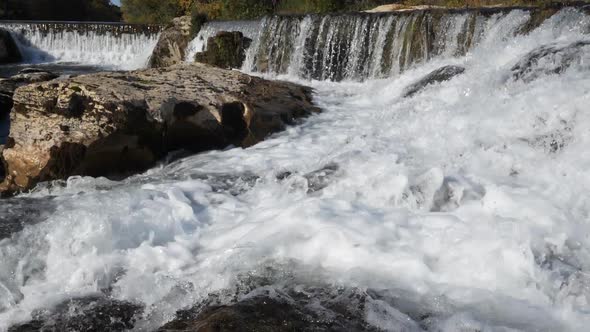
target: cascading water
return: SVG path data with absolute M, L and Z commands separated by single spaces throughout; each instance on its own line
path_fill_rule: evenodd
M 462 11 L 458 10 L 453 12 L 437 10 L 379 14 L 368 14 L 288 17 L 276 16 L 265 19 L 262 23 L 262 33 L 248 53 L 244 68 L 248 72 L 255 72 L 293 75 L 318 80 L 362 80 L 370 78 L 382 78 L 396 75 L 415 64 L 426 62 L 437 57 L 459 56 L 464 55 L 485 36 L 489 34 L 488 30 L 494 27 L 497 20 L 507 14 L 506 10 Z
M 175 317 L 175 313 L 213 296 L 220 305 L 264 293 L 278 301 L 308 301 L 305 309 L 317 313 L 309 324 L 334 323 L 329 303 L 339 306 L 362 321 L 362 326 L 391 331 L 586 331 L 590 323 L 590 220 L 590 134 L 590 17 L 583 11 L 566 8 L 531 28 L 530 12 L 518 10 L 487 15 L 464 13 L 441 14 L 434 25 L 427 13 L 267 19 L 261 35 L 253 44 L 249 68 L 273 77 L 311 84 L 323 112 L 251 148 L 217 151 L 184 158 L 122 181 L 74 177 L 66 181 L 43 184 L 30 193 L 0 203 L 0 330 L 31 320 L 51 322 L 53 309 L 67 308 L 52 320 L 80 319 L 84 300 L 102 297 L 135 309 L 135 331 L 152 331 Z M 426 83 L 406 98 L 404 91 L 443 66 L 455 65 L 454 77 Z M 437 26 L 445 34 L 417 32 Z
M 138 26 L 102 23 L 0 23 L 0 27 L 8 29 L 12 32 L 27 63 L 71 63 L 79 65 L 90 65 L 118 69 L 136 69 L 145 66 L 158 39 L 161 26 Z

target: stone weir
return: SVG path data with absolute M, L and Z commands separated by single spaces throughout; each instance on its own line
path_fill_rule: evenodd
M 264 19 L 260 33 L 255 39 L 248 53 L 244 66 L 246 71 L 289 75 L 320 80 L 360 80 L 395 76 L 414 65 L 436 58 L 463 56 L 501 30 L 512 29 L 509 33 L 515 35 L 528 33 L 541 26 L 547 20 L 563 11 L 574 10 L 588 13 L 587 7 L 566 8 L 559 5 L 542 9 L 526 7 L 459 9 L 441 9 L 413 10 L 376 13 L 361 13 L 297 16 L 275 16 Z
M 31 63 L 63 62 L 119 69 L 137 69 L 145 66 L 161 32 L 164 27 L 159 25 L 135 25 L 115 23 L 73 22 L 32 22 L 0 21 L 0 28 L 10 31 L 22 54 L 24 62 Z
M 0 20 L 0 27 L 7 28 L 12 30 L 37 31 L 45 35 L 50 34 L 64 32 L 76 32 L 81 34 L 91 32 L 98 35 L 109 34 L 143 34 L 147 35 L 158 34 L 164 29 L 165 25 L 147 24 L 130 24 L 114 22 L 72 22 L 50 21 L 12 21 Z

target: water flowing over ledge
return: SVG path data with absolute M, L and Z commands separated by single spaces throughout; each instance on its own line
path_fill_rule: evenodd
M 488 35 L 502 30 L 506 37 L 529 32 L 558 10 L 494 8 L 459 10 L 438 9 L 374 14 L 362 13 L 328 15 L 284 16 L 268 17 L 259 22 L 213 22 L 206 24 L 192 43 L 186 61 L 193 61 L 195 53 L 204 49 L 207 38 L 220 31 L 241 31 L 245 36 L 254 40 L 242 69 L 247 72 L 254 72 L 303 78 L 307 79 L 339 81 L 346 80 L 362 80 L 397 76 L 406 69 L 436 58 L 466 55 Z
M 60 22 L 20 22 L 2 21 L 0 26 L 11 31 L 27 63 L 72 63 L 80 65 L 90 65 L 127 70 L 141 68 L 145 66 L 157 41 L 159 34 L 164 27 L 156 25 L 134 25 L 110 23 Z
M 0 242 L 0 330 L 39 318 L 49 324 L 72 320 L 84 323 L 99 308 L 103 312 L 120 311 L 136 330 L 153 331 L 177 317 L 175 312 L 215 300 L 225 304 L 240 303 L 251 312 L 248 301 L 264 295 L 276 303 L 311 311 L 314 323 L 338 323 L 341 311 L 366 327 L 388 331 L 587 331 L 590 321 L 590 154 L 590 112 L 590 18 L 585 11 L 569 8 L 535 21 L 531 12 L 523 10 L 477 15 L 475 19 L 458 11 L 432 25 L 425 13 L 396 15 L 268 18 L 265 23 L 279 31 L 304 31 L 306 19 L 312 28 L 281 43 L 271 42 L 290 37 L 286 32 L 270 35 L 251 50 L 250 69 L 266 75 L 312 84 L 322 113 L 249 149 L 228 149 L 179 159 L 175 156 L 161 166 L 122 181 L 83 177 L 41 184 L 34 191 L 0 206 L 0 213 L 9 219 Z M 355 51 L 348 51 L 357 28 L 337 21 L 359 22 L 359 30 L 403 17 L 404 25 L 439 26 L 450 21 L 449 35 L 401 32 L 395 40 L 391 53 L 375 40 L 389 36 L 376 31 Z M 472 42 L 465 42 L 460 31 L 474 19 Z M 352 38 L 348 41 L 325 22 L 332 20 Z M 331 60 L 330 53 L 343 57 L 346 67 Z M 311 80 L 314 74 L 341 82 Z M 434 74 L 439 78 L 418 85 Z

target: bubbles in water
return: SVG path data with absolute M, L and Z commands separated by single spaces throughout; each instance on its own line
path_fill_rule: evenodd
M 31 319 L 32 312 L 96 293 L 106 294 L 119 303 L 136 303 L 144 308 L 135 329 L 153 330 L 174 317 L 176 310 L 190 308 L 218 294 L 238 289 L 236 301 L 266 292 L 318 309 L 327 308 L 337 313 L 349 303 L 362 303 L 359 320 L 383 329 L 417 328 L 450 332 L 462 329 L 501 331 L 584 331 L 589 324 L 590 214 L 590 158 L 588 154 L 590 115 L 586 110 L 590 100 L 588 66 L 576 61 L 560 73 L 541 73 L 532 81 L 511 80 L 512 68 L 541 46 L 556 43 L 567 46 L 587 38 L 588 16 L 568 9 L 556 14 L 527 35 L 514 35 L 530 16 L 521 11 L 481 18 L 461 15 L 440 24 L 455 32 L 455 26 L 472 27 L 475 41 L 468 53 L 446 52 L 406 68 L 395 77 L 357 82 L 306 81 L 292 76 L 271 76 L 313 85 L 316 102 L 325 111 L 251 148 L 210 152 L 180 159 L 120 182 L 78 177 L 35 190 L 27 199 L 52 199 L 51 212 L 0 242 L 0 299 L 0 329 Z M 422 92 L 403 98 L 403 90 L 435 70 L 450 64 L 466 68 L 463 74 L 428 85 Z M 244 286 L 243 275 L 265 280 Z M 279 266 L 279 273 L 271 278 L 264 271 Z M 460 46 L 462 36 L 443 40 Z M 327 302 L 337 292 L 341 301 Z M 372 23 L 378 31 L 384 22 Z

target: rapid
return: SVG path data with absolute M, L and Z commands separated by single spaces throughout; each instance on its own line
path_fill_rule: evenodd
M 39 185 L 34 191 L 0 202 L 0 331 L 35 318 L 38 314 L 69 299 L 100 295 L 142 306 L 134 331 L 151 331 L 173 319 L 176 311 L 203 301 L 211 294 L 219 294 L 221 302 L 262 292 L 284 299 L 294 292 L 319 297 L 308 289 L 345 289 L 363 295 L 363 305 L 357 308 L 367 325 L 387 331 L 585 331 L 590 322 L 590 18 L 583 10 L 565 8 L 523 34 L 531 13 L 520 9 L 473 18 L 461 13 L 437 22 L 444 27 L 431 43 L 405 32 L 408 26 L 421 26 L 413 18 L 382 15 L 349 17 L 357 25 L 345 23 L 346 17 L 266 18 L 259 33 L 248 23 L 253 41 L 242 71 L 270 78 L 293 81 L 314 87 L 314 100 L 323 111 L 249 149 L 231 148 L 180 158 L 173 155 L 148 172 L 119 181 L 83 176 Z M 446 81 L 427 85 L 415 95 L 404 97 L 404 90 L 431 72 L 447 64 L 463 67 L 466 71 Z M 106 50 L 93 60 L 111 54 Z M 86 59 L 72 52 L 73 59 Z M 467 28 L 471 37 L 461 37 Z

